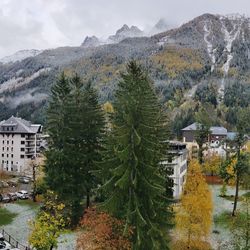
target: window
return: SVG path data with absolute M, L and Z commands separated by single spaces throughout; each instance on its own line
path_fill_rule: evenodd
M 25 136 L 25 134 L 21 134 L 21 137 L 24 138 Z
M 4 140 L 2 142 L 4 145 Z
M 24 158 L 24 155 L 20 155 L 20 158 Z
M 9 154 L 6 155 L 8 159 L 9 155 Z
M 7 141 L 7 144 L 9 144 L 9 141 Z
M 25 151 L 25 148 L 21 148 L 21 151 Z
M 4 154 L 2 154 L 2 157 L 4 157 Z
M 7 147 L 7 151 L 9 151 L 9 147 Z
M 11 161 L 12 166 L 13 165 L 13 161 Z
M 11 154 L 11 158 L 13 158 L 13 154 Z
M 21 144 L 25 144 L 25 141 L 21 141 Z
M 11 151 L 13 152 L 13 147 L 11 147 Z
M 2 147 L 2 151 L 4 151 L 4 147 Z
M 14 141 L 12 141 L 12 146 L 14 143 Z

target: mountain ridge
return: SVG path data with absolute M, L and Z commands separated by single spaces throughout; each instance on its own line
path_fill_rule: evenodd
M 99 89 L 101 103 L 112 99 L 112 94 L 119 77 L 119 72 L 123 70 L 127 61 L 132 58 L 136 59 L 142 63 L 149 72 L 157 87 L 178 86 L 184 86 L 182 91 L 193 91 L 187 88 L 195 87 L 202 81 L 212 79 L 216 82 L 222 99 L 227 79 L 239 77 L 249 80 L 250 59 L 250 31 L 249 18 L 237 15 L 226 16 L 209 14 L 203 14 L 177 28 L 172 29 L 150 36 L 124 37 L 119 41 L 108 44 L 103 43 L 99 44 L 96 37 L 88 38 L 84 45 L 73 47 L 62 47 L 43 51 L 37 55 L 12 63 L 0 64 L 0 107 L 3 106 L 9 112 L 19 112 L 30 103 L 34 106 L 30 112 L 31 117 L 26 117 L 30 119 L 36 116 L 46 103 L 46 98 L 57 74 L 63 70 L 68 74 L 75 72 L 79 73 L 85 81 L 90 80 Z M 22 96 L 26 92 L 33 96 L 39 92 L 43 98 L 38 98 L 37 103 L 33 97 L 31 103 L 22 102 Z M 127 26 L 123 26 L 117 34 L 132 30 Z M 16 104 L 13 110 L 6 100 L 10 100 L 10 96 Z M 164 100 L 169 99 L 168 94 L 164 92 Z M 140 30 L 132 26 L 133 31 Z M 92 43 L 97 43 L 94 47 Z

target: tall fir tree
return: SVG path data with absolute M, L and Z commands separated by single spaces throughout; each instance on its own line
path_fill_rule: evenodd
M 127 72 L 122 75 L 122 79 L 119 83 L 114 102 L 114 111 L 112 123 L 106 145 L 106 149 L 104 153 L 101 173 L 105 181 L 101 189 L 107 198 L 102 205 L 104 209 L 116 216 L 126 220 L 125 233 L 130 225 L 134 230 L 133 237 L 133 249 L 147 250 L 150 249 L 168 249 L 167 238 L 167 230 L 171 223 L 170 197 L 166 195 L 166 183 L 170 183 L 161 175 L 161 171 L 163 163 L 166 159 L 168 132 L 166 117 L 162 111 L 154 91 L 152 82 L 139 65 L 134 61 L 130 61 L 127 66 Z M 172 187 L 167 187 L 169 192 Z
M 83 198 L 87 197 L 87 206 L 89 206 L 89 199 L 91 191 L 95 183 L 94 181 L 95 177 L 90 173 L 95 167 L 95 161 L 99 160 L 99 146 L 101 142 L 104 124 L 104 120 L 101 108 L 98 102 L 98 96 L 94 89 L 88 83 L 87 85 L 82 82 L 78 75 L 75 75 L 68 80 L 69 87 L 66 100 L 61 105 L 60 113 L 65 119 L 57 119 L 54 109 L 59 105 L 57 99 L 58 93 L 58 89 L 57 85 L 62 86 L 61 80 L 55 85 L 48 111 L 48 130 L 51 136 L 51 145 L 46 155 L 47 159 L 45 167 L 46 179 L 50 188 L 55 191 L 64 202 L 69 209 L 71 214 L 72 225 L 76 225 L 83 211 Z M 55 137 L 54 130 L 58 126 L 62 128 Z M 56 139 L 62 137 L 64 143 L 58 144 Z

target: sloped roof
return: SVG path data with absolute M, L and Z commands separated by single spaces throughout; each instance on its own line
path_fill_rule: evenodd
M 222 135 L 227 135 L 227 129 L 223 127 L 217 126 L 214 126 L 210 127 L 211 134 Z M 199 123 L 196 122 L 182 129 L 182 131 L 196 131 L 198 127 Z
M 211 134 L 222 135 L 227 135 L 227 129 L 223 127 L 214 126 L 216 127 L 212 127 L 210 128 Z
M 182 129 L 182 131 L 189 131 L 189 130 L 193 131 L 197 130 L 197 125 L 199 124 L 195 122 L 195 123 L 192 124 Z
M 40 124 L 31 124 L 31 122 L 17 117 L 12 116 L 8 119 L 0 122 L 0 133 L 25 133 L 34 134 L 40 132 L 42 127 Z M 9 131 L 6 131 L 5 128 L 7 127 L 13 127 L 13 130 Z

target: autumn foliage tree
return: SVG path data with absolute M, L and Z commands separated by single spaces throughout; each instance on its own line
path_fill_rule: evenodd
M 132 230 L 131 228 L 126 236 L 123 235 L 124 224 L 122 220 L 119 220 L 104 212 L 98 211 L 94 208 L 90 208 L 85 211 L 84 216 L 80 223 L 81 227 L 84 230 L 79 233 L 77 241 L 77 249 L 82 250 L 102 250 L 106 249 L 111 250 L 128 250 L 132 249 L 130 238 L 132 234 Z
M 219 174 L 220 170 L 220 166 L 222 162 L 222 161 L 221 157 L 217 154 L 213 153 L 213 154 L 206 157 L 205 158 L 204 165 L 203 163 L 203 168 L 206 174 L 215 175 Z
M 176 220 L 175 237 L 173 248 L 177 250 L 185 249 L 200 250 L 210 249 L 210 245 L 207 241 L 208 236 L 209 236 L 212 223 L 212 200 L 211 193 L 207 184 L 202 174 L 201 168 L 199 164 L 196 160 L 191 161 L 188 169 L 187 178 L 181 200 L 180 206 L 177 210 L 175 220 Z
M 29 237 L 29 244 L 37 250 L 51 250 L 57 248 L 58 242 L 58 238 L 62 232 L 63 232 L 69 221 L 64 215 L 65 205 L 57 200 L 57 195 L 56 197 L 52 191 L 48 191 L 46 195 L 45 202 L 43 208 L 38 215 L 35 221 L 32 221 L 30 224 L 31 233 Z

